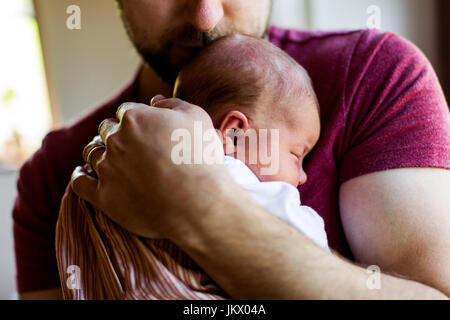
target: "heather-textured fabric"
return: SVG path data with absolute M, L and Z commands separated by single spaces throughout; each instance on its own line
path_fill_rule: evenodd
M 437 78 L 430 64 L 424 56 L 414 45 L 394 34 L 368 30 L 333 32 L 306 32 L 270 27 L 269 40 L 284 50 L 300 63 L 310 74 L 320 103 L 322 128 L 321 139 L 303 165 L 309 177 L 307 183 L 299 188 L 303 204 L 311 207 L 320 214 L 324 221 L 330 247 L 349 259 L 353 259 L 340 219 L 338 200 L 339 187 L 345 182 L 358 176 L 389 169 L 411 167 L 433 167 L 450 169 L 450 120 L 448 106 Z M 48 289 L 61 286 L 58 272 L 55 249 L 55 229 L 62 198 L 73 169 L 83 163 L 82 150 L 97 132 L 97 127 L 103 119 L 115 116 L 116 109 L 123 102 L 137 100 L 137 84 L 134 79 L 122 93 L 69 126 L 48 134 L 40 150 L 22 167 L 17 185 L 18 193 L 13 212 L 18 291 L 23 292 Z

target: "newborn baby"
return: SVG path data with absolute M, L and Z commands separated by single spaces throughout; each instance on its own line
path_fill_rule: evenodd
M 306 175 L 302 167 L 302 161 L 318 140 L 320 129 L 318 105 L 310 80 L 305 70 L 286 54 L 266 41 L 246 36 L 230 36 L 217 41 L 205 48 L 179 75 L 174 92 L 175 96 L 202 107 L 209 113 L 215 126 L 221 133 L 225 151 L 225 167 L 238 184 L 264 209 L 288 223 L 324 249 L 329 251 L 322 218 L 312 209 L 301 205 L 297 186 L 306 182 Z M 78 197 L 72 190 L 69 183 L 61 205 L 56 231 L 56 251 L 62 291 L 65 299 L 225 299 L 230 297 L 189 257 L 170 241 L 143 238 L 129 232 L 109 219 L 105 214 Z M 255 130 L 257 142 L 264 142 L 263 129 L 269 129 L 271 137 L 268 143 L 244 144 L 234 134 L 234 129 L 246 133 Z M 266 159 L 265 149 L 271 150 L 270 158 Z M 244 150 L 245 156 L 239 157 Z
M 248 36 L 236 35 L 220 39 L 199 53 L 193 61 L 183 68 L 177 79 L 173 96 L 204 108 L 209 113 L 216 129 L 220 131 L 225 151 L 225 166 L 237 183 L 242 186 L 259 205 L 300 231 L 320 246 L 328 250 L 327 241 L 322 218 L 309 207 L 301 206 L 297 186 L 306 182 L 306 176 L 301 163 L 317 142 L 320 132 L 319 105 L 309 77 L 305 69 L 283 51 L 266 41 Z M 253 144 L 244 136 L 249 131 L 256 137 Z M 271 136 L 267 140 L 267 131 Z M 242 134 L 236 135 L 236 130 Z M 271 151 L 269 156 L 267 150 Z

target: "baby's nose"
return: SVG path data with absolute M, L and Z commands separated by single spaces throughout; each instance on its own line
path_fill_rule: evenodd
M 307 175 L 303 169 L 300 170 L 299 181 L 299 185 L 302 185 L 306 183 L 307 179 Z

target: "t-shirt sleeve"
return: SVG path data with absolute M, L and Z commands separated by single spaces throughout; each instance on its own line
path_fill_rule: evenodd
M 382 33 L 370 30 L 363 33 L 355 50 L 351 61 L 346 84 L 344 117 L 346 120 L 341 161 L 340 184 L 361 175 L 390 169 L 412 167 L 430 167 L 450 169 L 450 116 L 448 106 L 438 79 L 430 63 L 421 51 L 410 42 L 392 33 Z
M 24 164 L 20 171 L 17 187 L 18 192 L 13 210 L 13 222 L 16 263 L 16 269 L 17 289 L 19 293 L 42 290 L 60 287 L 55 250 L 55 230 L 57 215 L 57 208 L 53 208 L 50 173 L 52 172 L 51 167 L 46 157 L 44 140 L 43 147 L 33 155 L 33 157 Z

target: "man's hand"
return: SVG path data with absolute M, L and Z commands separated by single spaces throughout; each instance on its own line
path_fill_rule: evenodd
M 181 227 L 190 221 L 189 212 L 207 212 L 211 202 L 216 200 L 216 191 L 222 181 L 227 181 L 226 184 L 234 184 L 222 165 L 175 165 L 171 159 L 171 136 L 174 130 L 184 128 L 193 135 L 194 121 L 201 121 L 203 130 L 213 129 L 212 121 L 206 112 L 201 108 L 176 99 L 166 99 L 160 95 L 152 99 L 152 106 L 142 104 L 130 103 L 123 104 L 117 111 L 117 119 L 108 119 L 102 122 L 99 128 L 100 137 L 96 137 L 84 150 L 84 158 L 89 161 L 97 176 L 93 177 L 86 168 L 77 167 L 72 176 L 72 189 L 82 198 L 86 200 L 105 213 L 113 220 L 131 232 L 148 238 L 171 238 L 182 233 Z M 104 143 L 104 148 L 95 148 Z M 222 148 L 217 139 L 218 147 Z

